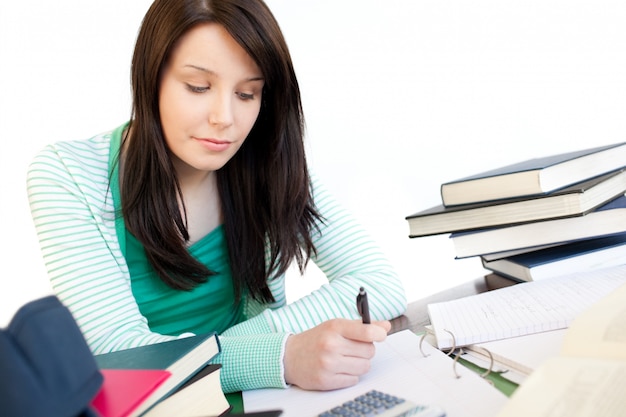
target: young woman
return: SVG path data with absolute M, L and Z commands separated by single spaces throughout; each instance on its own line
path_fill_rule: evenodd
M 133 109 L 130 121 L 111 131 L 83 141 L 67 141 L 48 146 L 36 156 L 27 174 L 31 210 L 53 288 L 72 312 L 93 352 L 102 353 L 212 331 L 219 333 L 223 352 L 215 360 L 222 364 L 222 384 L 225 392 L 294 384 L 306 389 L 333 389 L 353 385 L 366 372 L 375 353 L 374 342 L 384 340 L 392 318 L 401 314 L 406 306 L 404 290 L 392 267 L 360 226 L 331 197 L 308 170 L 303 142 L 303 120 L 299 89 L 286 43 L 271 12 L 261 0 L 155 0 L 145 17 L 138 36 L 131 69 Z M 287 306 L 285 298 L 285 272 L 294 261 L 302 272 L 310 259 L 326 273 L 329 283 Z M 361 323 L 354 302 L 361 285 L 369 291 L 372 326 Z

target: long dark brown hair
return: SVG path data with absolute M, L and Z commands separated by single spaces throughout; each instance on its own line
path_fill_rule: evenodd
M 160 120 L 158 99 L 160 77 L 175 44 L 185 33 L 198 24 L 210 22 L 221 24 L 255 61 L 261 70 L 265 81 L 261 109 L 257 120 L 245 142 L 233 158 L 216 173 L 223 214 L 223 226 L 227 243 L 236 298 L 240 300 L 244 291 L 257 300 L 269 302 L 275 300 L 267 285 L 271 276 L 284 273 L 294 259 L 302 272 L 315 249 L 311 236 L 320 217 L 314 205 L 303 140 L 304 124 L 299 88 L 288 49 L 280 29 L 268 7 L 260 0 L 156 0 L 145 16 L 139 32 L 132 61 L 131 77 L 133 100 L 131 123 L 124 145 L 121 196 L 123 214 L 127 228 L 144 246 L 147 257 L 159 277 L 172 288 L 188 290 L 207 280 L 214 272 L 191 256 L 186 245 L 189 238 L 184 217 L 179 206 L 181 191 L 165 140 Z

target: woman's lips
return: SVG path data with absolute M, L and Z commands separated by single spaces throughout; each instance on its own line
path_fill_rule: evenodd
M 203 146 L 207 149 L 211 151 L 217 152 L 221 152 L 225 150 L 232 144 L 228 141 L 211 138 L 194 138 Z

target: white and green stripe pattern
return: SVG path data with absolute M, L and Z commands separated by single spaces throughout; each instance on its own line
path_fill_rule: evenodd
M 108 164 L 111 135 L 120 135 L 121 127 L 113 131 L 82 141 L 62 142 L 46 147 L 33 160 L 28 173 L 28 192 L 33 218 L 51 283 L 57 295 L 72 312 L 93 352 L 100 353 L 168 340 L 176 337 L 151 332 L 135 301 L 131 290 L 129 273 L 116 236 L 112 198 L 109 187 Z M 390 319 L 403 313 L 406 306 L 405 294 L 401 282 L 379 249 L 348 213 L 340 208 L 314 177 L 314 194 L 317 207 L 327 221 L 314 241 L 319 255 L 313 260 L 328 277 L 330 283 L 291 304 L 286 304 L 284 275 L 272 280 L 269 286 L 277 301 L 270 305 L 263 305 L 247 299 L 246 314 L 250 319 L 227 330 L 220 337 L 222 352 L 216 360 L 224 365 L 221 374 L 224 391 L 228 392 L 266 387 L 285 387 L 282 359 L 285 341 L 289 334 L 303 331 L 333 317 L 359 318 L 354 303 L 358 287 L 365 286 L 369 295 L 372 319 Z

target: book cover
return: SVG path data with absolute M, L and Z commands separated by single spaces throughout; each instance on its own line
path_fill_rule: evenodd
M 488 227 L 517 224 L 542 220 L 583 215 L 626 191 L 626 170 L 622 169 L 595 177 L 545 195 L 527 198 L 521 198 L 502 200 L 491 202 L 448 207 L 440 205 L 405 217 L 409 224 L 409 236 L 413 238 L 422 236 L 478 229 Z
M 588 149 L 531 159 L 498 168 L 442 184 L 440 190 L 443 204 L 447 206 L 542 194 L 621 168 L 626 160 L 626 143 L 618 143 Z
M 626 199 L 625 195 L 621 195 L 593 211 L 581 216 L 540 221 L 516 225 L 482 229 L 464 232 L 453 233 L 449 236 L 453 243 L 457 258 L 463 258 L 523 248 L 529 248 L 556 243 L 563 244 L 585 239 L 604 237 L 626 232 Z
M 481 260 L 485 268 L 492 271 L 520 281 L 529 281 L 543 279 L 578 271 L 583 271 L 619 265 L 626 264 L 626 232 L 615 235 L 601 238 L 588 239 L 509 257 L 492 261 Z
M 132 412 L 129 416 L 138 416 L 171 394 L 201 369 L 222 350 L 216 333 L 205 334 L 122 350 L 103 354 L 95 355 L 95 359 L 100 369 L 157 369 L 170 371 L 171 376 L 166 380 L 150 395 L 144 401 L 139 407 Z
M 101 417 L 127 417 L 135 409 L 159 386 L 171 375 L 167 370 L 151 369 L 102 369 L 101 372 L 104 378 L 103 385 L 98 393 L 91 402 L 91 407 L 98 412 Z
M 550 244 L 542 245 L 536 247 L 528 248 L 522 248 L 504 251 L 500 252 L 496 252 L 482 255 L 481 258 L 487 261 L 491 261 L 499 259 L 511 257 L 517 255 L 524 253 L 546 249 L 552 247 L 561 245 L 563 243 L 554 243 Z

